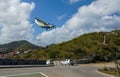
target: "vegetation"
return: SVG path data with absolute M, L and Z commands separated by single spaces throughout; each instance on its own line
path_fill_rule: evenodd
M 116 72 L 117 76 L 120 77 L 120 60 L 115 60 Z
M 32 49 L 32 51 L 26 54 L 24 54 L 23 58 L 32 59 L 62 59 L 66 58 L 77 59 L 81 59 L 85 58 L 90 59 L 95 59 L 101 61 L 110 61 L 116 59 L 120 59 L 120 30 L 114 30 L 116 31 L 108 32 L 95 32 L 82 35 L 69 41 L 63 42 L 59 44 L 53 44 L 44 48 L 39 47 L 39 50 L 38 48 Z M 33 44 L 23 43 L 22 44 L 20 43 L 14 44 L 14 41 L 12 45 L 11 44 L 8 46 L 14 47 L 18 49 L 22 48 L 31 49 L 30 45 L 31 46 L 32 44 L 32 48 L 34 48 Z M 19 56 L 15 56 L 18 58 L 19 58 Z M 30 48 L 26 47 L 29 46 Z M 27 46 L 25 45 L 28 44 Z M 0 46 L 1 48 L 1 44 Z M 22 45 L 19 45 L 20 44 Z
M 113 68 L 105 67 L 104 68 L 99 70 L 101 72 L 112 75 L 116 77 L 120 77 L 120 61 L 119 60 L 115 60 L 115 66 L 117 67 Z
M 21 75 L 23 74 L 19 75 L 14 75 L 16 76 L 12 75 L 14 76 L 6 76 L 9 77 L 46 77 L 44 76 L 43 75 L 39 73 L 34 73 L 36 74 L 25 74 Z
M 118 76 L 117 71 L 115 68 L 103 68 L 105 69 L 101 69 L 98 71 L 108 74 L 115 76 L 117 76 L 119 77 L 120 75 Z M 119 69 L 119 71 L 120 71 L 120 70 Z
M 20 41 L 16 41 L 6 44 L 0 45 L 0 48 L 5 48 L 9 49 L 18 50 L 16 49 L 20 50 L 23 49 L 21 50 L 34 49 L 43 48 L 36 45 L 32 44 L 27 41 L 23 40 Z
M 32 52 L 26 55 L 25 58 L 27 57 L 32 58 L 47 59 L 47 58 L 56 59 L 62 59 L 66 58 L 79 59 L 86 58 L 93 59 L 95 56 L 95 60 L 96 59 L 100 61 L 110 61 L 116 59 L 114 58 L 120 59 L 120 31 L 118 30 L 110 32 L 95 32 L 82 35 L 69 41 L 61 43 L 62 44 L 53 44 L 49 46 L 46 47 L 46 48 L 35 51 L 37 50 L 35 50 Z M 105 41 L 106 43 L 104 44 L 103 42 Z M 106 38 L 103 37 L 106 36 Z

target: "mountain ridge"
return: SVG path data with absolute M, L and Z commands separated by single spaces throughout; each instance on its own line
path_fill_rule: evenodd
M 25 40 L 21 40 L 19 41 L 15 41 L 8 43 L 4 44 L 0 44 L 0 48 L 14 49 L 30 49 L 41 48 L 41 47 L 33 44 Z

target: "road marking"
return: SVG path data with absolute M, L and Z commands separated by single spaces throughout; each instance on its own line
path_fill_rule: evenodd
M 35 73 L 30 73 L 18 74 L 10 75 L 0 76 L 1 77 L 5 77 L 14 76 L 25 75 L 36 74 L 40 74 L 46 77 L 49 77 L 47 75 L 41 72 L 33 72 Z
M 40 72 L 43 76 L 48 77 L 47 75 L 41 72 Z

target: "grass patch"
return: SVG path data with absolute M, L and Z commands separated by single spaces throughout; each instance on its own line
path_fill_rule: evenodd
M 33 74 L 25 74 L 17 75 L 5 76 L 6 77 L 46 77 L 44 76 L 40 73 L 35 73 Z
M 104 73 L 109 74 L 114 76 L 118 76 L 118 71 L 120 72 L 120 70 L 117 70 L 114 68 L 105 68 L 103 69 L 99 69 L 99 71 Z

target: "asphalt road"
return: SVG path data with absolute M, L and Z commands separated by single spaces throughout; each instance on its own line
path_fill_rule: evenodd
M 49 76 L 47 77 L 112 77 L 112 76 L 104 74 L 101 73 L 96 70 L 103 67 L 99 66 L 100 65 L 91 65 L 87 64 L 87 65 L 72 66 L 61 66 L 47 67 L 34 67 L 20 68 L 0 68 L 0 76 L 10 75 L 19 74 L 30 73 L 41 72 L 47 75 Z

